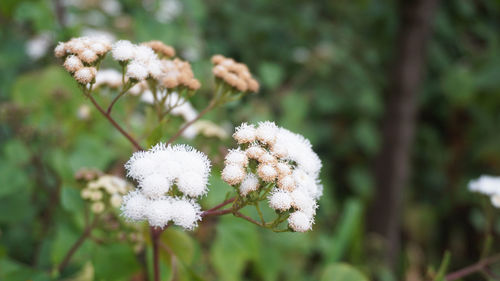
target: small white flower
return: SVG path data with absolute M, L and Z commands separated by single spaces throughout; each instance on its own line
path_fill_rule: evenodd
M 65 60 L 65 61 L 63 65 L 66 69 L 68 72 L 73 73 L 79 70 L 84 67 L 84 66 L 82 62 L 77 56 L 73 55 L 69 55 Z
M 94 87 L 98 87 L 102 85 L 104 85 L 108 86 L 112 88 L 117 88 L 122 85 L 122 74 L 119 72 L 113 69 L 103 69 L 98 71 L 96 75 Z
M 289 164 L 282 162 L 280 162 L 276 164 L 276 169 L 280 177 L 283 177 L 287 175 L 290 175 L 292 171 L 290 165 L 287 165 Z
M 258 140 L 266 144 L 273 144 L 275 141 L 278 128 L 274 122 L 266 121 L 264 122 L 259 122 L 258 126 L 256 130 L 256 136 Z
M 172 219 L 175 224 L 184 228 L 188 230 L 192 230 L 196 227 L 199 220 L 201 220 L 201 207 L 196 203 L 190 200 L 180 199 L 176 199 L 172 204 Z
M 87 84 L 91 82 L 95 77 L 96 73 L 96 69 L 93 67 L 83 67 L 76 71 L 74 74 L 75 79 L 81 84 Z
M 135 48 L 134 60 L 138 61 L 144 64 L 146 64 L 152 60 L 158 59 L 157 56 L 151 48 L 147 46 L 143 45 L 136 45 Z
M 291 213 L 288 219 L 289 226 L 295 231 L 298 232 L 305 232 L 311 229 L 312 227 L 312 217 L 303 212 L 299 211 L 298 211 Z
M 268 152 L 264 152 L 258 159 L 258 160 L 260 163 L 264 163 L 268 164 L 273 165 L 277 163 L 277 159 L 272 155 Z
M 146 207 L 150 207 L 149 202 L 143 194 L 139 190 L 135 190 L 130 192 L 130 193 L 123 197 L 123 202 L 121 206 L 121 210 L 123 215 L 128 219 L 135 221 L 140 221 L 145 219 L 145 211 Z
M 246 149 L 246 153 L 249 159 L 259 159 L 261 155 L 262 155 L 267 152 L 261 147 L 257 145 L 252 145 Z
M 125 40 L 121 40 L 116 42 L 112 45 L 112 55 L 115 60 L 120 61 L 125 61 L 133 59 L 135 55 L 135 45 L 130 42 L 130 41 Z
M 147 176 L 142 179 L 139 185 L 141 187 L 142 193 L 146 196 L 150 198 L 157 198 L 162 196 L 169 191 L 171 184 L 168 178 L 160 174 L 156 173 Z
M 274 189 L 268 198 L 269 202 L 269 205 L 272 209 L 281 211 L 285 211 L 291 208 L 292 200 L 292 199 L 289 193 L 285 191 L 277 189 Z
M 245 167 L 248 165 L 248 158 L 245 152 L 239 149 L 233 149 L 228 152 L 228 153 L 225 158 L 225 164 L 227 165 L 232 164 L 240 166 Z
M 139 81 L 145 80 L 148 77 L 149 73 L 147 68 L 146 65 L 140 62 L 134 60 L 130 63 L 127 66 L 126 76 L 130 78 L 135 79 Z
M 118 195 L 119 194 L 115 194 L 111 196 L 110 201 L 111 206 L 112 206 L 116 208 L 120 207 L 120 204 L 121 206 L 123 199 L 122 201 L 122 196 Z
M 239 189 L 240 193 L 242 196 L 246 196 L 249 193 L 258 189 L 259 185 L 259 181 L 256 175 L 251 173 L 247 174 L 243 181 L 241 183 Z
M 316 211 L 317 206 L 314 199 L 301 189 L 296 189 L 290 193 L 290 195 L 292 199 L 292 204 L 294 208 L 312 216 L 315 214 L 315 209 Z
M 278 187 L 285 190 L 292 191 L 296 188 L 294 187 L 296 187 L 294 178 L 290 175 L 288 175 L 281 177 L 278 181 Z
M 224 181 L 231 185 L 236 185 L 242 182 L 246 175 L 246 173 L 242 166 L 232 164 L 230 165 L 226 165 L 222 172 L 221 176 Z
M 272 165 L 268 164 L 259 164 L 257 171 L 259 176 L 263 181 L 267 182 L 271 182 L 275 180 L 277 176 L 277 174 L 276 170 Z
M 59 42 L 55 48 L 54 51 L 55 56 L 58 58 L 60 58 L 66 55 L 67 54 L 66 51 L 65 43 L 63 42 Z
M 166 198 L 155 200 L 149 200 L 147 206 L 144 210 L 145 210 L 145 216 L 151 226 L 157 227 L 164 228 L 172 218 L 173 207 L 170 201 Z
M 252 125 L 248 125 L 247 123 L 243 123 L 238 127 L 237 127 L 234 134 L 233 133 L 233 137 L 239 144 L 252 142 L 255 140 L 256 130 L 254 126 Z
M 79 57 L 82 61 L 86 63 L 91 64 L 98 59 L 98 57 L 96 53 L 92 50 L 90 49 L 86 49 L 81 52 L 80 51 Z
M 208 178 L 204 175 L 194 171 L 187 170 L 181 173 L 178 177 L 177 181 L 177 185 L 180 191 L 185 195 L 192 197 L 197 197 L 202 195 L 206 193 L 207 191 Z
M 499 194 L 500 194 L 500 177 L 496 177 L 487 175 L 482 175 L 482 176 L 475 180 L 470 181 L 469 186 L 469 190 L 472 191 L 477 192 L 488 195 Z
M 92 212 L 97 213 L 95 214 L 99 214 L 102 213 L 105 209 L 105 204 L 102 202 L 96 202 L 92 204 L 91 207 Z

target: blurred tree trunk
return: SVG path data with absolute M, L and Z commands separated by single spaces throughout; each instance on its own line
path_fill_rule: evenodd
M 386 262 L 389 267 L 394 268 L 400 249 L 400 225 L 402 209 L 403 190 L 407 182 L 409 172 L 411 148 L 415 125 L 419 88 L 426 57 L 426 49 L 438 0 L 399 0 L 399 28 L 395 44 L 395 55 L 389 78 L 385 107 L 385 113 L 382 126 L 382 145 L 380 153 L 377 158 L 375 172 L 377 188 L 369 219 L 369 230 L 379 234 L 386 240 Z

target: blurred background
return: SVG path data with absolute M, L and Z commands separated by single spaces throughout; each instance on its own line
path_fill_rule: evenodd
M 203 86 L 192 102 L 197 111 L 203 109 L 211 96 L 210 56 L 219 53 L 247 64 L 261 84 L 260 92 L 210 113 L 206 117 L 230 133 L 239 123 L 273 120 L 279 125 L 308 137 L 324 164 L 321 176 L 325 188 L 313 231 L 308 233 L 274 233 L 233 217 L 224 217 L 208 220 L 191 234 L 172 227 L 167 231 L 165 241 L 178 257 L 178 273 L 172 274 L 170 257 L 166 257 L 162 269 L 174 280 L 427 280 L 434 277 L 447 250 L 450 254 L 449 272 L 479 260 L 486 237 L 493 237 L 491 251 L 499 250 L 500 219 L 488 200 L 467 190 L 467 182 L 483 174 L 500 175 L 500 4 L 497 0 L 437 1 L 433 0 L 390 1 L 368 0 L 315 1 L 129 0 L 1 0 L 0 9 L 0 280 L 148 280 L 141 268 L 151 255 L 148 246 L 140 250 L 129 242 L 118 239 L 120 229 L 108 229 L 105 225 L 95 230 L 93 238 L 84 243 L 62 275 L 55 277 L 51 272 L 82 232 L 86 205 L 79 195 L 83 184 L 74 176 L 85 167 L 124 177 L 123 164 L 133 152 L 132 148 L 88 103 L 71 77 L 52 55 L 56 43 L 78 36 L 96 34 L 134 41 L 160 40 L 175 47 L 180 57 L 190 61 Z M 182 140 L 210 154 L 215 166 L 210 190 L 203 203 L 204 208 L 215 206 L 230 188 L 220 180 L 221 150 L 235 145 L 230 139 L 200 136 Z M 137 100 L 129 99 L 121 104 L 117 115 L 124 118 Z M 173 130 L 165 132 L 164 141 L 173 134 Z M 463 280 L 480 280 L 480 274 Z

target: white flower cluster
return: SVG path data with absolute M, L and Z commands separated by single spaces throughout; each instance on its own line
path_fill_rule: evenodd
M 111 206 L 116 208 L 120 207 L 122 202 L 122 198 L 132 187 L 128 182 L 121 178 L 111 175 L 104 175 L 94 180 L 89 182 L 83 190 L 82 188 L 81 194 L 82 198 L 92 201 L 91 210 L 95 213 L 101 213 L 105 210 L 106 206 L 105 202 L 108 201 Z
M 128 62 L 126 74 L 127 77 L 138 81 L 142 81 L 149 77 L 153 77 L 156 79 L 160 79 L 162 73 L 160 60 L 152 48 L 144 45 L 136 45 L 127 40 L 121 40 L 114 43 L 112 47 L 112 55 L 115 60 L 122 62 Z
M 124 216 L 133 221 L 147 220 L 151 226 L 164 228 L 171 220 L 175 224 L 190 230 L 197 226 L 197 222 L 201 219 L 201 207 L 195 202 L 195 198 L 202 196 L 208 191 L 207 187 L 210 170 L 210 162 L 206 155 L 186 145 L 165 146 L 162 142 L 147 151 L 136 152 L 125 165 L 129 176 L 138 181 L 140 189 L 132 191 L 125 197 L 121 208 Z
M 233 137 L 241 147 L 229 151 L 225 158 L 225 167 L 222 173 L 222 179 L 231 185 L 239 187 L 239 191 L 242 196 L 246 196 L 251 192 L 257 191 L 261 186 L 271 184 L 273 188 L 268 198 L 270 207 L 279 211 L 291 211 L 288 221 L 289 225 L 294 231 L 303 232 L 311 230 L 317 206 L 316 202 L 322 194 L 322 186 L 318 178 L 322 164 L 317 154 L 313 151 L 310 142 L 302 136 L 277 126 L 272 121 L 260 122 L 257 126 L 242 123 L 236 130 Z
M 500 177 L 489 176 L 487 175 L 483 175 L 477 179 L 470 181 L 469 186 L 469 191 L 478 192 L 490 196 L 491 202 L 496 208 L 500 208 Z
M 78 38 L 74 38 L 66 42 L 59 42 L 59 43 L 54 50 L 55 56 L 59 58 L 65 58 L 64 66 L 74 77 L 80 84 L 85 84 L 90 83 L 94 80 L 97 71 L 95 67 L 96 62 L 106 54 L 111 48 L 110 42 L 100 37 L 80 37 Z

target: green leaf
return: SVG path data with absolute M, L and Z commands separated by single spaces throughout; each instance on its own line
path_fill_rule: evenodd
M 331 264 L 327 266 L 321 276 L 320 281 L 368 281 L 368 278 L 362 273 L 358 270 L 352 266 L 344 263 L 334 263 L 336 264 Z
M 327 260 L 331 262 L 335 262 L 341 259 L 349 245 L 352 243 L 356 236 L 354 234 L 361 224 L 362 210 L 362 204 L 360 200 L 356 199 L 351 199 L 346 202 L 346 204 L 344 208 L 344 212 L 337 225 L 338 227 L 334 235 L 334 238 L 332 242 L 333 247 L 327 254 Z
M 237 220 L 233 217 L 222 217 L 217 227 L 217 236 L 211 249 L 211 261 L 219 277 L 219 280 L 228 281 L 241 280 L 241 275 L 247 262 L 254 260 L 257 255 L 258 243 L 257 233 L 254 225 L 242 220 Z
M 138 271 L 140 267 L 132 248 L 127 245 L 121 244 L 103 244 L 95 248 L 92 259 L 95 270 L 95 280 L 107 280 L 111 281 L 120 280 L 129 280 L 131 275 Z
M 82 211 L 84 206 L 84 202 L 81 197 L 80 194 L 79 190 L 76 189 L 71 187 L 63 186 L 61 190 L 61 203 L 64 209 L 70 212 L 78 212 Z
M 195 250 L 194 242 L 192 238 L 184 231 L 182 231 L 174 227 L 169 227 L 162 235 L 162 241 L 170 248 L 177 258 L 181 261 L 186 264 L 190 264 L 192 261 L 194 256 Z

